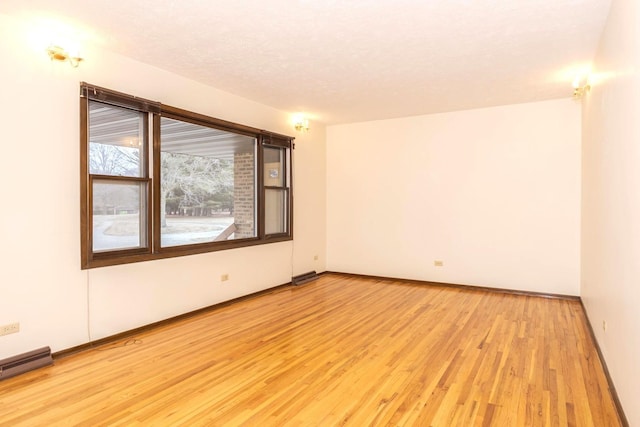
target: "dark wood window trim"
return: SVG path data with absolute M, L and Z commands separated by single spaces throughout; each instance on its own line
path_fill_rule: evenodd
M 80 222 L 81 230 L 81 268 L 84 269 L 189 255 L 291 240 L 293 239 L 293 204 L 291 167 L 293 144 L 293 137 L 238 124 L 107 89 L 81 82 L 80 89 L 80 151 L 81 163 L 80 168 L 81 190 Z M 257 205 L 255 223 L 257 228 L 256 237 L 188 245 L 165 247 L 160 247 L 160 152 L 161 146 L 160 123 L 161 116 L 256 138 L 255 180 Z M 89 100 L 146 113 L 148 118 L 145 122 L 143 148 L 144 159 L 142 177 L 126 177 L 103 175 L 91 175 L 89 168 Z M 92 239 L 93 219 L 92 204 L 92 180 L 100 180 L 118 182 L 137 182 L 145 184 L 147 193 L 145 219 L 147 246 L 139 248 L 93 252 Z M 265 230 L 265 189 L 264 180 L 263 148 L 269 146 L 287 149 L 288 156 L 283 166 L 286 179 L 285 189 L 288 204 L 285 213 L 288 226 L 286 233 L 266 235 Z

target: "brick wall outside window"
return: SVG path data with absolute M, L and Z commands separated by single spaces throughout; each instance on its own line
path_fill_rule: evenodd
M 255 172 L 254 153 L 250 152 L 248 153 L 239 153 L 234 155 L 234 221 L 237 228 L 235 232 L 235 239 L 255 237 L 256 233 L 255 228 L 255 197 L 254 178 Z

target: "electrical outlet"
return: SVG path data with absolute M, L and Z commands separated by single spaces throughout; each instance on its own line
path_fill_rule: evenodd
M 319 257 L 318 255 L 314 255 L 314 261 L 316 261 L 320 258 Z
M 607 328 L 607 324 L 606 320 L 603 320 L 602 325 L 603 331 L 605 331 L 606 333 Z
M 18 323 L 11 323 L 13 324 L 9 324 L 1 326 L 0 327 L 0 336 L 16 333 L 20 332 L 20 324 Z
M 229 274 L 222 274 L 220 277 L 220 279 L 222 282 L 230 280 L 229 279 Z
M 434 262 L 434 266 L 438 267 L 442 267 L 443 265 L 443 261 L 441 260 L 435 260 Z

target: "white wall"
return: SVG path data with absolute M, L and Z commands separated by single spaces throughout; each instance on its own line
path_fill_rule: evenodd
M 584 101 L 583 132 L 582 275 L 581 295 L 630 425 L 640 425 L 640 318 L 640 68 L 640 8 L 636 0 L 614 0 L 595 60 L 593 88 Z M 607 322 L 607 330 L 603 331 L 603 321 Z
M 580 105 L 569 99 L 327 127 L 327 212 L 327 270 L 334 271 L 553 293 L 577 295 L 579 291 L 580 171 Z M 443 260 L 444 267 L 434 267 L 434 260 Z
M 325 126 L 311 121 L 310 131 L 296 134 L 293 166 L 295 178 L 293 186 L 295 208 L 294 213 L 294 275 L 314 271 L 321 272 L 326 270 L 326 137 Z
M 87 60 L 75 69 L 64 63 L 53 63 L 47 57 L 43 46 L 32 45 L 24 23 L 13 17 L 0 14 L 0 83 L 0 115 L 2 119 L 0 169 L 1 194 L 0 225 L 2 267 L 0 281 L 0 325 L 20 322 L 20 333 L 0 337 L 0 359 L 47 345 L 57 351 L 206 306 L 288 282 L 292 274 L 325 269 L 325 201 L 324 130 L 322 125 L 313 122 L 311 132 L 298 135 L 292 128 L 289 114 L 203 85 L 168 72 L 86 45 L 83 52 Z M 294 189 L 295 201 L 295 241 L 199 255 L 82 271 L 80 267 L 79 202 L 79 81 L 86 82 L 239 123 L 296 136 Z M 223 284 L 219 280 L 221 273 L 228 273 L 231 279 Z

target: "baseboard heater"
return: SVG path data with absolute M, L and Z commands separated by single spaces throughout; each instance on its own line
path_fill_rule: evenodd
M 313 271 L 292 277 L 292 284 L 295 285 L 301 285 L 317 279 L 318 279 L 319 276 L 317 275 L 316 271 Z
M 50 348 L 49 347 L 45 347 L 5 359 L 0 360 L 0 381 L 41 367 L 52 365 L 53 361 Z

